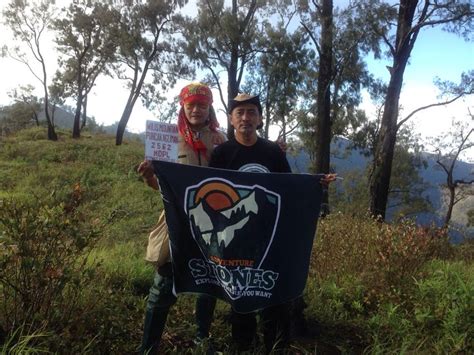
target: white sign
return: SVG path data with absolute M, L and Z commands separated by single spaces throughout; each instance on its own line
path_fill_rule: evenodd
M 172 162 L 178 162 L 178 137 L 179 135 L 177 125 L 154 121 L 147 120 L 146 123 L 145 150 L 145 160 L 158 160 Z

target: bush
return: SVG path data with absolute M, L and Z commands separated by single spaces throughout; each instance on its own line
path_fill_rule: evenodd
M 417 227 L 413 222 L 405 222 L 397 224 L 382 224 L 372 219 L 346 216 L 339 214 L 335 214 L 321 221 L 312 256 L 312 275 L 321 283 L 329 281 L 333 281 L 339 284 L 346 278 L 359 279 L 364 286 L 366 294 L 365 298 L 366 306 L 375 306 L 379 303 L 385 301 L 402 302 L 405 298 L 410 286 L 413 277 L 418 276 L 425 264 L 429 261 L 436 258 L 449 258 L 453 252 L 445 231 L 441 229 Z
M 22 325 L 34 330 L 41 327 L 62 326 L 66 323 L 72 321 L 71 315 L 83 284 L 92 277 L 93 269 L 86 266 L 86 251 L 90 249 L 98 235 L 97 226 L 86 224 L 77 210 L 81 200 L 82 190 L 78 184 L 71 193 L 68 200 L 55 205 L 43 204 L 38 201 L 29 204 L 6 200 L 0 200 L 0 243 L 2 250 L 0 257 L 0 288 L 2 295 L 0 302 L 1 311 L 0 324 L 5 331 L 10 332 L 16 327 Z
M 472 335 L 474 334 L 474 314 L 472 310 L 472 306 L 474 291 L 474 271 L 472 267 L 468 267 L 462 262 L 432 261 L 425 266 L 426 277 L 413 281 L 415 285 L 406 306 L 402 304 L 386 303 L 380 308 L 378 313 L 371 316 L 368 321 L 369 327 L 368 331 L 372 338 L 371 352 L 376 353 L 388 348 L 397 349 L 404 351 L 445 354 L 450 353 L 472 353 L 474 349 L 474 343 Z

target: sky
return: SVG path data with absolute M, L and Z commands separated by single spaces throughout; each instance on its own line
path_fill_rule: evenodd
M 400 99 L 402 110 L 400 114 L 400 120 L 418 107 L 441 101 L 436 97 L 439 93 L 433 82 L 435 77 L 456 82 L 460 81 L 461 73 L 474 69 L 474 42 L 465 42 L 461 37 L 435 29 L 424 29 L 420 33 L 412 53 L 410 62 L 405 72 L 403 89 Z M 119 120 L 128 96 L 127 90 L 123 88 L 124 82 L 119 80 L 100 76 L 88 100 L 88 114 L 94 117 L 99 124 L 109 125 Z M 473 126 L 472 120 L 468 119 L 468 108 L 474 113 L 474 94 L 468 98 L 459 100 L 448 106 L 432 108 L 419 113 L 410 120 L 414 125 L 414 131 L 424 138 L 436 136 L 450 129 L 452 117 L 464 120 Z M 0 58 L 0 105 L 11 103 L 7 93 L 17 86 L 29 84 L 40 87 L 40 85 L 25 66 L 9 58 Z M 146 120 L 157 120 L 156 114 L 145 109 L 138 101 L 127 126 L 130 131 L 139 132 L 144 130 Z M 367 61 L 369 69 L 375 76 L 387 81 L 389 77 L 386 67 L 390 62 L 382 60 L 375 60 L 372 56 L 368 56 Z M 50 38 L 45 38 L 45 51 L 49 77 L 53 76 L 56 67 L 53 48 L 54 44 Z M 11 44 L 12 36 L 2 23 L 0 27 L 1 34 L 0 45 Z M 180 88 L 189 82 L 179 81 L 176 86 L 167 92 L 167 96 L 171 101 L 179 95 Z M 375 111 L 368 95 L 364 95 L 364 100 L 362 107 L 370 113 Z M 217 111 L 222 108 L 217 90 L 213 90 Z M 226 118 L 223 112 L 219 112 L 218 117 L 221 126 L 226 127 Z M 474 149 L 471 149 L 465 157 L 469 160 L 474 160 Z M 5 5 L 7 1 L 0 1 L 0 12 Z M 0 22 L 4 21 L 0 13 Z M 197 80 L 203 77 L 198 75 Z

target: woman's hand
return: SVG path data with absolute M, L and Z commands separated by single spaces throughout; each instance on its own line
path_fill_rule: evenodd
M 153 189 L 157 190 L 159 189 L 158 182 L 158 181 L 154 173 L 153 167 L 151 161 L 150 161 L 144 160 L 146 161 L 141 162 L 137 170 L 137 171 L 144 179 L 148 186 L 152 187 Z

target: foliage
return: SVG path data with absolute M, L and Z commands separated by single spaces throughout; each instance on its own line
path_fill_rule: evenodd
M 306 101 L 304 97 L 303 88 L 309 74 L 309 65 L 314 53 L 305 46 L 307 41 L 303 32 L 299 29 L 291 31 L 289 25 L 294 14 L 291 9 L 275 6 L 279 11 L 279 18 L 274 25 L 271 21 L 265 21 L 263 27 L 263 34 L 260 38 L 259 47 L 264 48 L 263 53 L 248 64 L 248 74 L 246 78 L 246 82 L 243 87 L 243 91 L 259 94 L 264 113 L 264 126 L 262 132 L 262 136 L 268 139 L 270 124 L 280 126 L 280 131 L 278 137 L 286 141 L 286 136 L 292 133 L 298 126 L 297 110 L 302 108 Z
M 423 154 L 423 147 L 420 143 L 420 136 L 413 133 L 412 125 L 408 125 L 400 129 L 395 147 L 389 193 L 389 200 L 387 206 L 388 211 L 394 214 L 395 218 L 411 217 L 421 212 L 425 212 L 429 210 L 431 206 L 430 201 L 423 196 L 423 192 L 427 190 L 428 184 L 423 180 L 422 175 L 423 170 L 427 168 L 427 161 Z
M 334 186 L 330 186 L 329 193 L 331 197 L 331 210 L 341 212 L 345 214 L 364 217 L 367 213 L 368 199 L 368 182 L 367 173 L 362 170 L 353 170 L 344 173 L 344 177 L 342 181 Z
M 383 224 L 360 217 L 345 217 L 339 213 L 321 221 L 316 242 L 313 251 L 312 264 L 317 280 L 342 280 L 349 274 L 357 273 L 366 287 L 366 303 L 374 305 L 388 300 L 400 303 L 410 290 L 406 288 L 411 278 L 416 275 L 427 261 L 437 257 L 449 257 L 451 248 L 444 230 L 426 229 L 416 226 L 411 222 L 405 222 L 395 225 Z M 353 253 L 357 249 L 361 253 Z
M 354 334 L 351 347 L 366 346 L 366 353 L 388 353 L 411 352 L 444 353 L 472 351 L 474 344 L 471 336 L 473 329 L 471 304 L 474 286 L 472 256 L 472 242 L 459 246 L 450 245 L 443 230 L 419 228 L 410 223 L 391 225 L 382 225 L 367 218 L 333 214 L 320 223 L 313 251 L 310 282 L 306 289 L 308 309 L 314 308 L 316 318 L 325 332 L 335 328 L 345 327 L 347 332 Z
M 453 208 L 456 204 L 465 199 L 474 195 L 474 190 L 469 188 L 474 184 L 474 179 L 469 179 L 468 175 L 467 177 L 454 177 L 454 169 L 459 158 L 462 153 L 474 148 L 474 140 L 470 137 L 474 131 L 474 128 L 468 124 L 464 124 L 460 121 L 453 119 L 452 124 L 452 129 L 433 139 L 432 145 L 437 155 L 436 162 L 438 166 L 446 175 L 446 182 L 445 186 L 448 191 L 448 196 L 447 211 L 444 220 L 445 227 L 448 227 L 451 219 Z M 471 114 L 471 118 L 474 118 L 474 115 Z
M 385 95 L 384 106 L 380 127 L 378 131 L 372 170 L 370 178 L 370 211 L 373 216 L 385 219 L 390 183 L 394 153 L 398 130 L 406 118 L 399 121 L 399 101 L 405 70 L 418 37 L 423 30 L 437 26 L 447 29 L 460 34 L 465 30 L 465 34 L 472 30 L 474 15 L 471 1 L 447 1 L 425 2 L 419 5 L 417 1 L 402 0 L 393 5 L 383 1 L 373 0 L 358 2 L 359 13 L 364 13 L 370 26 L 368 30 L 376 36 L 387 47 L 386 56 L 391 62 L 391 66 L 387 67 L 390 77 Z
M 76 211 L 82 200 L 83 190 L 77 184 L 64 203 L 51 205 L 38 203 L 29 204 L 7 200 L 0 200 L 0 243 L 3 249 L 0 260 L 0 280 L 2 295 L 1 307 L 3 311 L 1 322 L 4 329 L 13 329 L 21 323 L 36 330 L 39 325 L 50 326 L 56 322 L 62 324 L 69 320 L 77 298 L 84 283 L 89 281 L 92 270 L 84 267 L 86 258 L 77 256 L 91 248 L 92 243 L 98 234 L 93 225 L 85 225 L 81 215 Z
M 427 168 L 427 161 L 423 154 L 419 136 L 413 134 L 411 126 L 401 128 L 395 149 L 388 205 L 391 218 L 396 219 L 412 217 L 421 212 L 429 211 L 431 207 L 430 201 L 422 194 L 427 188 L 427 184 L 422 177 L 422 171 Z M 334 197 L 332 205 L 334 210 L 361 215 L 365 214 L 369 205 L 369 184 L 368 180 L 370 171 L 363 171 L 356 169 L 344 173 L 344 180 L 331 188 L 330 192 Z M 347 149 L 338 151 L 339 155 L 349 154 L 353 152 L 354 147 L 365 148 L 356 150 L 355 154 L 361 154 L 368 157 L 370 156 L 371 147 L 366 145 L 359 141 L 357 144 L 350 143 Z
M 414 289 L 408 301 L 409 307 L 392 303 L 388 303 L 383 306 L 380 313 L 369 318 L 369 328 L 373 338 L 373 343 L 370 348 L 371 352 L 376 353 L 388 348 L 396 347 L 405 351 L 426 351 L 432 353 L 444 353 L 471 352 L 474 348 L 472 336 L 474 330 L 473 313 L 468 304 L 472 304 L 474 289 L 474 281 L 472 277 L 473 265 L 467 266 L 461 262 L 455 263 L 447 263 L 443 261 L 435 261 L 427 264 L 423 271 L 430 276 L 414 280 Z
M 316 73 L 308 76 L 306 92 L 310 93 L 307 98 L 312 100 L 311 111 L 301 118 L 301 128 L 300 136 L 309 151 L 314 169 L 319 172 L 328 172 L 330 165 L 329 148 L 332 137 L 345 132 L 349 123 L 355 124 L 361 118 L 366 119 L 355 109 L 362 99 L 360 94 L 363 87 L 370 87 L 372 81 L 362 57 L 371 50 L 377 50 L 377 42 L 368 30 L 364 12 L 357 12 L 351 3 L 342 8 L 334 7 L 332 2 L 322 1 L 298 1 L 302 27 L 312 41 L 309 42 L 317 55 L 312 65 L 312 72 Z
M 90 2 L 75 2 L 64 10 L 64 15 L 54 21 L 54 28 L 57 33 L 56 42 L 62 56 L 58 62 L 62 70 L 57 72 L 54 84 L 56 92 L 62 93 L 62 98 L 73 96 L 76 101 L 76 106 L 73 130 L 73 137 L 77 139 L 80 135 L 80 120 L 83 116 L 83 126 L 85 125 L 87 97 L 98 76 L 103 73 L 107 73 L 106 67 L 114 58 L 116 46 L 117 28 L 119 13 L 113 10 L 108 6 L 99 2 L 94 2 L 92 8 Z
M 140 98 L 147 108 L 160 108 L 165 98 L 160 94 L 176 83 L 177 79 L 187 74 L 188 69 L 183 56 L 176 47 L 173 35 L 175 30 L 179 10 L 186 1 L 173 1 L 119 2 L 116 6 L 121 16 L 120 21 L 119 34 L 117 38 L 118 51 L 114 69 L 118 78 L 124 80 L 129 91 L 129 95 L 119 122 L 116 137 L 116 144 L 120 145 L 122 141 L 124 132 L 136 101 Z M 153 85 L 146 81 L 149 71 L 153 74 Z
M 27 326 L 19 326 L 2 344 L 1 342 L 0 354 L 4 355 L 8 354 L 11 355 L 49 353 L 46 340 L 49 334 L 42 333 L 39 331 L 29 331 Z
M 467 226 L 470 227 L 474 226 L 474 209 L 472 209 L 467 212 L 468 218 L 468 222 Z
M 144 304 L 143 300 L 152 278 L 151 269 L 143 262 L 142 253 L 146 244 L 146 233 L 156 221 L 159 206 L 159 194 L 152 194 L 135 172 L 137 164 L 142 158 L 143 144 L 137 141 L 127 141 L 119 148 L 114 148 L 113 137 L 94 135 L 94 139 L 84 137 L 81 141 L 71 141 L 67 132 L 59 131 L 59 142 L 48 142 L 45 132 L 39 128 L 31 128 L 1 141 L 0 162 L 2 173 L 0 179 L 0 199 L 16 204 L 18 210 L 34 221 L 29 228 L 37 228 L 35 239 L 41 233 L 45 243 L 32 245 L 39 255 L 30 262 L 45 266 L 31 271 L 32 282 L 43 282 L 39 275 L 51 263 L 51 269 L 62 270 L 64 264 L 70 263 L 59 279 L 45 279 L 54 283 L 55 289 L 45 285 L 43 289 L 53 300 L 50 305 L 48 325 L 45 313 L 48 307 L 40 308 L 37 318 L 28 318 L 26 313 L 17 316 L 27 318 L 21 336 L 14 328 L 22 326 L 19 319 L 12 329 L 6 327 L 3 318 L 19 307 L 13 307 L 12 298 L 1 298 L 2 308 L 2 325 L 11 346 L 20 344 L 21 338 L 36 331 L 43 336 L 28 341 L 32 348 L 42 343 L 49 351 L 63 353 L 66 348 L 69 353 L 134 352 L 139 341 Z M 46 244 L 54 246 L 55 231 L 54 227 L 66 233 L 63 237 L 80 241 L 87 237 L 87 231 L 100 233 L 94 239 L 94 250 L 90 253 L 92 244 L 81 251 L 73 244 L 67 244 L 67 249 L 45 248 Z M 74 206 L 72 196 L 81 197 L 73 216 L 64 212 L 64 207 Z M 68 254 L 60 261 L 48 254 L 56 251 Z M 139 270 L 141 265 L 142 274 L 129 272 Z M 71 192 L 71 187 L 77 185 L 77 190 Z M 6 214 L 8 210 L 2 208 L 0 213 Z M 29 325 L 34 320 L 36 329 Z M 0 286 L 2 292 L 7 292 L 6 288 Z M 127 245 L 126 240 L 135 240 Z M 6 307 L 10 313 L 4 313 Z M 131 255 L 130 250 L 137 251 Z M 28 206 L 22 209 L 18 206 Z
M 259 49 L 258 42 L 261 32 L 259 26 L 260 21 L 266 14 L 264 10 L 268 1 L 260 0 L 232 1 L 231 6 L 227 6 L 223 0 L 197 0 L 198 16 L 194 18 L 186 17 L 183 22 L 183 38 L 181 45 L 189 59 L 196 64 L 198 68 L 206 70 L 208 75 L 205 81 L 212 83 L 219 89 L 220 97 L 226 112 L 228 106 L 228 102 L 236 96 L 243 81 L 244 73 L 248 63 L 258 54 Z M 226 74 L 227 89 L 222 83 L 221 71 Z M 227 132 L 229 136 L 233 136 L 233 129 L 228 122 Z M 224 91 L 227 91 L 227 98 L 224 98 Z
M 37 112 L 26 103 L 21 102 L 17 102 L 13 104 L 8 106 L 4 106 L 0 108 L 0 136 L 5 136 L 11 134 L 28 127 L 34 124 L 34 114 Z
M 143 157 L 142 142 L 125 140 L 121 147 L 114 146 L 114 136 L 95 135 L 72 141 L 68 132 L 58 130 L 59 142 L 48 142 L 45 131 L 35 127 L 20 132 L 0 142 L 0 168 L 7 173 L 0 175 L 0 199 L 16 206 L 27 206 L 18 212 L 20 216 L 30 216 L 36 223 L 35 233 L 47 238 L 57 229 L 72 231 L 68 236 L 86 237 L 78 230 L 98 231 L 97 239 L 81 252 L 75 252 L 71 268 L 78 272 L 71 277 L 79 284 L 64 281 L 62 292 L 53 302 L 49 318 L 40 319 L 40 314 L 47 316 L 45 309 L 34 319 L 36 327 L 30 327 L 31 318 L 7 328 L 3 320 L 7 313 L 1 312 L 0 338 L 4 337 L 2 353 L 48 352 L 61 354 L 80 353 L 135 353 L 140 344 L 146 298 L 154 270 L 143 259 L 148 234 L 162 207 L 159 196 L 147 187 L 135 172 L 138 163 Z M 474 244 L 450 245 L 443 231 L 431 228 L 421 229 L 408 222 L 383 225 L 363 216 L 334 214 L 320 222 L 314 246 L 309 278 L 305 293 L 306 313 L 311 332 L 307 337 L 295 340 L 290 351 L 302 354 L 313 354 L 314 349 L 350 353 L 377 353 L 422 352 L 433 353 L 472 352 L 472 310 Z M 163 353 L 206 353 L 205 347 L 196 347 L 192 342 L 194 334 L 194 297 L 180 296 L 176 305 L 172 307 L 163 340 Z M 219 301 L 211 330 L 215 348 L 225 353 L 231 352 L 230 343 L 229 305 Z M 46 274 L 47 268 L 32 269 L 33 282 L 40 283 L 40 269 Z M 32 262 L 47 265 L 47 254 L 40 253 Z M 55 307 L 61 303 L 71 302 L 67 318 L 63 313 L 66 308 Z M 4 215 L 13 210 L 1 208 L 0 214 Z M 263 348 L 258 344 L 253 352 L 260 353 Z M 10 298 L 0 298 L 2 307 Z M 34 227 L 25 223 L 23 227 L 30 231 Z M 57 216 L 45 223 L 46 216 Z M 9 302 L 8 310 L 16 309 Z M 65 207 L 74 211 L 66 214 Z M 18 228 L 23 225 L 11 222 Z
M 54 6 L 54 0 L 46 0 L 39 3 L 30 3 L 27 1 L 18 1 L 12 0 L 3 12 L 7 26 L 11 29 L 14 38 L 28 47 L 26 52 L 17 45 L 10 49 L 7 48 L 7 54 L 13 59 L 25 65 L 31 73 L 41 84 L 44 94 L 43 98 L 45 115 L 48 127 L 48 139 L 55 141 L 57 137 L 54 126 L 54 123 L 50 116 L 49 108 L 49 94 L 48 90 L 49 80 L 48 74 L 46 68 L 46 63 L 43 52 L 44 50 L 44 33 L 50 27 L 52 22 L 56 15 L 56 10 Z
M 40 99 L 33 94 L 34 88 L 31 84 L 25 86 L 21 86 L 11 91 L 9 95 L 13 100 L 13 104 L 2 109 L 6 111 L 4 118 L 0 116 L 0 120 L 3 120 L 2 127 L 3 133 L 6 129 L 14 132 L 27 127 L 34 122 L 38 127 L 39 125 L 38 115 L 42 107 L 42 103 Z

